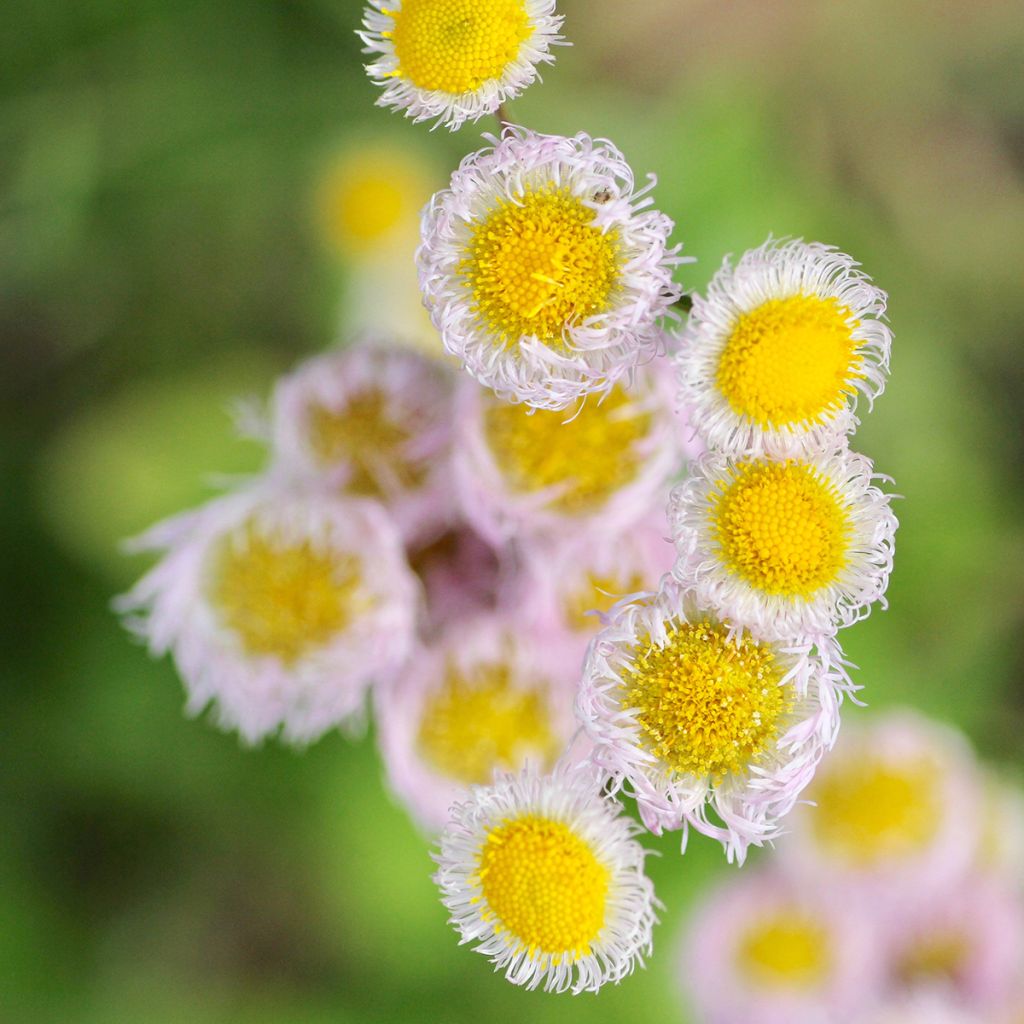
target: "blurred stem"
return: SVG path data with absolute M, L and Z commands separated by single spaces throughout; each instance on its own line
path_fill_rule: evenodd
M 495 113 L 500 125 L 500 132 L 503 133 L 506 129 L 511 127 L 512 123 L 509 117 L 507 109 L 504 104 L 499 104 Z

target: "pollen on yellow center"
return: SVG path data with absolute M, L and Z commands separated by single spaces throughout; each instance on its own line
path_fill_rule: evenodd
M 770 300 L 737 318 L 718 363 L 717 386 L 734 411 L 750 418 L 763 427 L 775 427 L 815 420 L 841 406 L 854 391 L 862 361 L 849 310 L 830 297 L 801 295 Z
M 622 670 L 623 688 L 619 699 L 622 707 L 633 709 L 645 747 L 670 771 L 717 781 L 726 776 L 743 774 L 771 748 L 794 701 L 790 684 L 780 685 L 783 673 L 772 647 L 746 636 L 738 641 L 729 638 L 725 627 L 706 620 L 694 623 L 679 623 L 669 628 L 664 646 L 648 638 L 635 647 L 629 665 Z
M 471 292 L 474 311 L 487 330 L 506 348 L 524 337 L 534 337 L 557 350 L 565 347 L 564 336 L 567 328 L 606 310 L 619 276 L 619 243 L 616 231 L 603 232 L 593 224 L 595 212 L 567 188 L 549 183 L 500 203 L 475 229 L 459 270 Z
M 811 813 L 812 827 L 818 842 L 833 855 L 850 864 L 867 868 L 911 855 L 925 848 L 934 837 L 940 818 L 939 798 L 936 789 L 936 767 L 927 761 L 915 761 L 899 765 L 889 764 L 868 756 L 834 766 L 816 780 L 810 795 L 816 806 Z
M 825 979 L 830 968 L 830 954 L 827 931 L 820 923 L 794 910 L 773 915 L 757 922 L 747 931 L 737 949 L 737 965 L 742 973 L 760 985 L 767 987 L 807 990 L 816 987 Z
M 411 424 L 398 422 L 389 408 L 386 396 L 378 390 L 374 389 L 354 396 L 338 411 L 319 404 L 311 405 L 307 413 L 308 441 L 315 457 L 322 466 L 330 467 L 347 464 L 352 470 L 344 488 L 351 494 L 370 497 L 384 497 L 398 490 L 404 491 L 418 489 L 424 483 L 425 467 L 411 459 L 405 454 L 415 434 Z
M 561 751 L 553 727 L 547 694 L 542 686 L 516 685 L 506 665 L 481 665 L 469 678 L 450 669 L 443 685 L 425 702 L 418 732 L 418 745 L 422 758 L 443 774 L 466 784 L 488 782 L 496 769 L 519 769 L 526 757 L 536 759 L 541 770 L 549 769 Z
M 819 476 L 814 467 L 797 461 L 743 463 L 734 468 L 731 479 L 717 482 L 719 489 L 711 494 L 709 513 L 713 533 L 727 568 L 764 593 L 794 597 L 808 597 L 837 580 L 846 563 L 851 533 L 849 514 L 835 488 Z
M 578 632 L 595 631 L 600 625 L 600 617 L 593 612 L 606 613 L 623 595 L 640 592 L 644 587 L 644 581 L 640 573 L 634 573 L 625 578 L 608 575 L 601 575 L 587 572 L 584 584 L 569 594 L 564 607 L 566 619 L 571 627 Z
M 394 29 L 382 35 L 392 39 L 398 63 L 394 76 L 404 78 L 417 88 L 455 94 L 474 92 L 486 83 L 500 78 L 519 56 L 523 44 L 533 33 L 534 27 L 527 13 L 525 0 L 402 0 L 400 10 L 385 11 L 393 18 Z
M 365 607 L 357 558 L 316 548 L 308 539 L 299 541 L 264 535 L 251 523 L 236 534 L 224 539 L 210 579 L 210 598 L 223 624 L 237 636 L 248 654 L 271 655 L 291 664 L 345 629 L 354 615 Z
M 528 815 L 503 822 L 489 831 L 480 854 L 478 876 L 486 907 L 482 912 L 483 919 L 492 922 L 497 934 L 508 934 L 521 949 L 578 959 L 589 954 L 604 925 L 610 880 L 609 870 L 597 857 L 588 842 L 562 822 L 535 815 Z
M 617 386 L 601 401 L 588 401 L 577 414 L 563 411 L 535 410 L 523 405 L 492 401 L 484 413 L 484 432 L 488 447 L 509 488 L 527 494 L 556 487 L 548 506 L 568 514 L 592 512 L 604 504 L 616 491 L 634 481 L 643 460 L 638 446 L 651 430 L 651 414 L 632 404 L 629 394 Z

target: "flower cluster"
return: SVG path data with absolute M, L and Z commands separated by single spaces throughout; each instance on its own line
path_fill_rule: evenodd
M 791 816 L 792 834 L 780 841 L 773 860 L 724 885 L 705 899 L 687 926 L 681 957 L 681 981 L 703 1024 L 817 1024 L 886 1024 L 890 1022 L 1009 1024 L 1024 1005 L 1024 890 L 1018 868 L 1024 848 L 1024 795 L 980 767 L 961 735 L 910 712 L 900 712 L 848 731 L 807 792 L 817 807 L 803 807 Z

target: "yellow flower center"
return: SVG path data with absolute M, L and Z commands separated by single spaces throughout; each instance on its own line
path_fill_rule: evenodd
M 527 814 L 490 829 L 480 855 L 478 875 L 486 907 L 481 916 L 493 924 L 498 935 L 506 933 L 518 942 L 517 948 L 579 959 L 589 953 L 604 924 L 610 877 L 608 869 L 598 860 L 589 844 L 564 823 Z
M 238 636 L 246 652 L 252 655 L 273 655 L 290 664 L 325 643 L 347 627 L 353 616 L 366 609 L 366 599 L 362 594 L 358 560 L 314 547 L 309 540 L 295 541 L 261 535 L 251 523 L 222 542 L 210 581 L 210 598 L 224 625 Z
M 557 486 L 559 492 L 550 500 L 550 506 L 564 513 L 581 513 L 597 510 L 615 492 L 634 480 L 642 461 L 636 445 L 651 432 L 651 414 L 632 406 L 629 394 L 617 386 L 601 401 L 588 400 L 578 415 L 564 411 L 534 410 L 519 404 L 491 402 L 484 415 L 484 432 L 490 452 L 511 490 L 530 493 Z
M 717 386 L 736 413 L 747 416 L 763 427 L 776 427 L 815 419 L 840 407 L 853 392 L 861 364 L 857 341 L 852 337 L 851 312 L 832 298 L 802 295 L 768 301 L 737 319 L 721 356 L 717 372 Z
M 383 497 L 397 490 L 414 490 L 423 485 L 426 467 L 409 459 L 404 453 L 415 433 L 411 424 L 396 422 L 389 410 L 386 397 L 378 390 L 371 390 L 351 398 L 342 410 L 333 410 L 317 403 L 308 409 L 308 437 L 315 459 L 324 467 L 348 464 L 352 469 L 345 489 L 352 494 L 370 497 Z
M 835 766 L 817 779 L 811 798 L 816 804 L 811 821 L 818 842 L 832 854 L 849 863 L 862 867 L 869 867 L 911 855 L 927 847 L 935 834 L 942 813 L 936 785 L 938 768 L 924 760 L 896 766 L 870 757 L 860 756 Z
M 418 735 L 418 747 L 424 759 L 443 774 L 466 784 L 490 782 L 495 769 L 518 769 L 527 757 L 538 757 L 541 770 L 548 770 L 561 750 L 553 729 L 547 696 L 542 686 L 528 687 L 514 684 L 506 665 L 481 666 L 469 679 L 450 670 L 443 686 L 429 698 L 424 707 Z
M 534 28 L 527 14 L 525 0 L 402 0 L 401 10 L 385 11 L 393 18 L 394 30 L 381 34 L 392 40 L 399 66 L 394 75 L 408 79 L 417 88 L 455 94 L 474 92 L 487 82 L 500 78 L 519 55 L 522 45 L 532 35 Z
M 550 183 L 541 188 L 527 190 L 514 198 L 502 202 L 476 227 L 459 270 L 472 293 L 473 308 L 482 323 L 504 348 L 532 335 L 551 347 L 563 349 L 565 330 L 588 317 L 605 311 L 619 276 L 619 239 L 616 231 L 603 232 L 592 224 L 595 213 L 568 189 Z
M 812 466 L 794 461 L 774 463 L 751 462 L 736 466 L 731 479 L 717 482 L 720 490 L 711 494 L 710 521 L 724 561 L 730 570 L 764 593 L 805 598 L 837 580 L 846 563 L 851 533 L 849 516 L 841 497 L 831 484 L 821 479 Z
M 606 613 L 623 595 L 635 593 L 643 589 L 644 581 L 640 573 L 634 573 L 626 579 L 618 577 L 597 575 L 587 572 L 585 584 L 569 595 L 565 603 L 565 615 L 570 627 L 579 632 L 590 632 L 600 627 L 600 617 L 593 612 Z
M 821 924 L 796 911 L 771 916 L 753 925 L 743 938 L 737 951 L 738 965 L 742 973 L 750 977 L 758 984 L 766 987 L 808 990 L 817 986 L 825 979 L 830 968 L 830 955 L 827 932 Z
M 699 778 L 718 779 L 743 773 L 770 749 L 780 732 L 780 726 L 793 704 L 792 686 L 779 684 L 783 674 L 770 645 L 759 643 L 747 636 L 737 642 L 728 638 L 725 628 L 706 620 L 696 623 L 680 623 L 670 628 L 664 646 L 659 646 L 649 638 L 634 647 L 630 665 L 622 671 L 623 691 L 619 699 L 622 708 L 633 708 L 645 746 L 670 770 Z
M 952 929 L 947 928 L 923 937 L 904 953 L 897 967 L 897 974 L 901 982 L 909 986 L 915 986 L 921 983 L 948 982 L 955 983 L 962 973 L 970 950 L 966 936 Z

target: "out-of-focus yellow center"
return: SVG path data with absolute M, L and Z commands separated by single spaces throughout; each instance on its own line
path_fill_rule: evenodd
M 605 311 L 619 276 L 619 239 L 616 231 L 603 232 L 593 225 L 594 212 L 566 187 L 549 184 L 500 203 L 475 229 L 460 271 L 472 293 L 473 308 L 486 329 L 504 346 L 515 344 L 520 338 L 534 336 L 551 347 L 563 349 L 565 330 L 591 316 Z
M 808 796 L 817 806 L 810 812 L 813 830 L 817 840 L 830 854 L 859 867 L 868 868 L 912 855 L 927 847 L 934 837 L 941 814 L 937 783 L 937 767 L 923 760 L 896 765 L 864 755 L 832 763 L 816 780 Z
M 808 597 L 837 580 L 846 563 L 851 533 L 850 518 L 839 494 L 831 484 L 819 477 L 814 467 L 798 461 L 742 463 L 734 468 L 730 479 L 718 481 L 718 489 L 711 493 L 709 516 L 724 564 L 734 573 L 764 593 L 794 597 Z
M 763 427 L 777 427 L 818 418 L 840 407 L 854 390 L 861 363 L 850 312 L 833 298 L 801 295 L 771 300 L 738 317 L 720 358 L 717 373 L 717 386 L 735 412 L 749 417 Z
M 780 685 L 781 673 L 773 649 L 746 636 L 738 642 L 729 638 L 723 626 L 704 621 L 670 626 L 664 647 L 647 638 L 634 648 L 630 665 L 622 670 L 623 690 L 619 700 L 622 707 L 634 709 L 645 746 L 670 770 L 692 776 L 716 780 L 745 772 L 774 744 L 785 716 L 794 703 L 791 685 Z
M 511 490 L 529 493 L 557 487 L 548 506 L 569 514 L 591 512 L 602 506 L 617 490 L 633 481 L 642 463 L 638 445 L 651 430 L 651 414 L 631 405 L 631 397 L 617 386 L 601 401 L 587 401 L 578 414 L 563 411 L 535 410 L 523 405 L 500 402 L 489 402 L 484 415 L 484 434 L 491 454 Z
M 901 982 L 909 986 L 939 982 L 956 983 L 961 975 L 970 950 L 967 936 L 949 927 L 922 936 L 904 952 L 897 966 L 897 975 Z
M 570 593 L 565 602 L 565 617 L 571 627 L 578 632 L 592 632 L 601 626 L 600 617 L 593 612 L 605 613 L 624 595 L 635 593 L 643 589 L 644 585 L 643 577 L 638 573 L 634 573 L 625 578 L 611 575 L 599 575 L 588 572 L 582 585 Z
M 491 781 L 495 769 L 518 770 L 527 758 L 536 759 L 541 770 L 548 770 L 561 751 L 553 727 L 547 695 L 541 686 L 515 685 L 506 665 L 483 665 L 469 678 L 450 670 L 445 682 L 424 705 L 418 736 L 419 749 L 424 759 L 441 773 L 464 783 L 483 783 Z
M 210 599 L 224 625 L 237 635 L 249 655 L 273 655 L 290 664 L 345 630 L 352 618 L 367 606 L 362 591 L 358 559 L 319 549 L 307 540 L 296 541 L 264 536 L 252 523 L 223 541 L 210 580 Z
M 528 814 L 490 829 L 480 855 L 478 875 L 486 906 L 481 915 L 492 923 L 498 935 L 508 933 L 520 949 L 576 959 L 588 955 L 605 922 L 610 876 L 608 868 L 597 859 L 589 843 L 562 822 Z
M 830 969 L 831 957 L 826 929 L 818 922 L 794 910 L 777 914 L 756 922 L 745 934 L 737 950 L 739 971 L 759 985 L 767 987 L 806 990 L 816 987 L 825 979 Z
M 378 390 L 371 390 L 352 397 L 341 410 L 333 410 L 319 404 L 310 405 L 307 418 L 309 444 L 318 462 L 325 467 L 349 465 L 351 472 L 345 485 L 346 491 L 360 496 L 383 497 L 402 491 L 418 489 L 424 482 L 425 466 L 408 458 L 405 453 L 415 434 L 410 424 L 397 422 L 389 408 L 386 396 Z
M 405 78 L 417 88 L 455 94 L 474 92 L 487 82 L 500 78 L 518 58 L 522 45 L 533 34 L 534 26 L 527 13 L 525 0 L 402 0 L 401 9 L 384 11 L 393 18 L 394 30 L 381 34 L 393 41 L 398 67 L 392 76 Z

